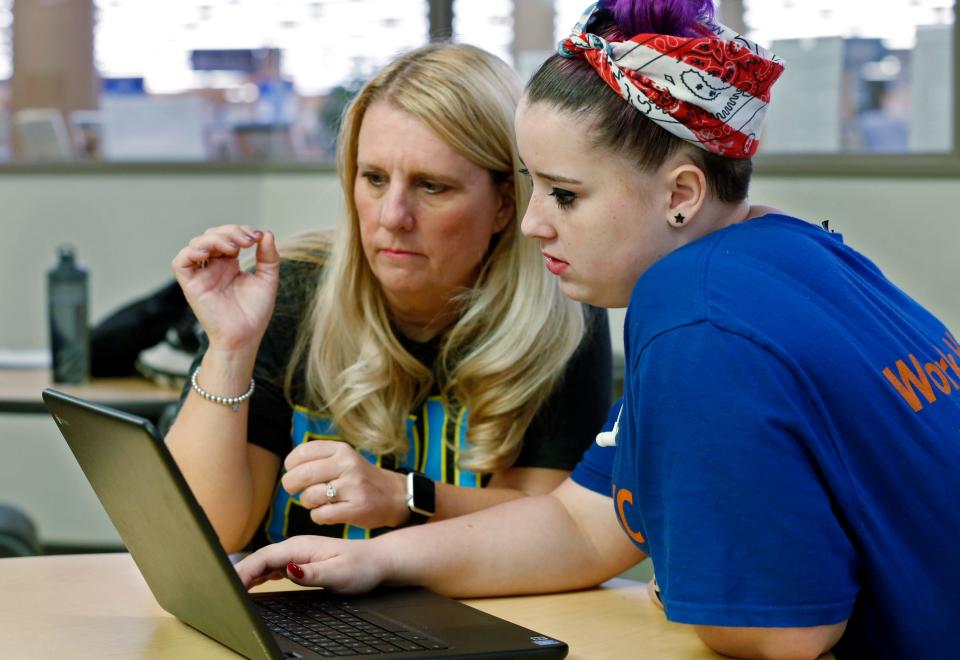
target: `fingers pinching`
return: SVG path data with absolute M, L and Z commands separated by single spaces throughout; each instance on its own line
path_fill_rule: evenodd
M 255 229 L 246 225 L 225 225 L 207 229 L 204 233 L 191 239 L 185 248 L 181 250 L 172 262 L 174 270 L 185 275 L 192 270 L 202 270 L 209 266 L 213 259 L 222 258 L 232 259 L 238 257 L 240 250 L 257 246 L 258 271 L 260 262 L 279 270 L 279 257 L 272 234 Z M 260 245 L 266 239 L 266 245 Z
M 275 236 L 270 232 L 258 232 L 258 240 L 256 248 L 256 270 L 258 274 L 268 273 L 279 275 L 280 260 L 280 256 L 276 246 Z
M 263 233 L 252 229 L 248 231 L 239 225 L 227 225 L 208 229 L 202 234 L 192 239 L 189 244 L 194 247 L 201 248 L 215 249 L 225 255 L 234 256 L 240 249 L 253 246 L 259 239 L 258 235 Z
M 251 247 L 259 242 L 264 233 L 246 225 L 233 225 L 226 234 L 232 242 L 245 247 Z
M 210 257 L 210 253 L 208 249 L 188 246 L 179 251 L 171 263 L 171 265 L 175 273 L 179 273 L 185 271 L 189 271 L 200 268 L 204 268 L 208 265 Z

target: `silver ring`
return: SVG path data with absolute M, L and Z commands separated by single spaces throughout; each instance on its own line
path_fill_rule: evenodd
M 326 498 L 328 503 L 331 504 L 335 503 L 337 495 L 337 490 L 334 484 L 331 482 L 327 484 L 325 492 Z

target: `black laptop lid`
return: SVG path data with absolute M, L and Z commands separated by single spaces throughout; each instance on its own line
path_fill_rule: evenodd
M 254 608 L 214 531 L 153 426 L 146 420 L 48 389 L 43 392 L 43 399 L 80 466 L 160 605 L 176 617 L 249 658 L 282 658 L 279 648 Z
M 48 389 L 42 397 L 78 462 L 160 605 L 174 616 L 234 650 L 251 658 L 316 657 L 288 636 L 274 636 L 244 588 L 210 524 L 156 430 L 147 420 Z M 483 658 L 564 657 L 568 649 L 564 643 L 422 589 L 388 590 L 350 598 L 351 603 L 380 617 L 439 638 L 447 644 L 444 648 L 399 653 L 400 657 Z M 322 590 L 287 594 L 294 599 L 340 599 Z M 253 597 L 272 597 L 268 593 Z

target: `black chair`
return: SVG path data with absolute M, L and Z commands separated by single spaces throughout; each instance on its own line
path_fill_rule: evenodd
M 12 506 L 0 504 L 0 558 L 30 556 L 42 554 L 42 551 L 33 521 L 22 511 Z

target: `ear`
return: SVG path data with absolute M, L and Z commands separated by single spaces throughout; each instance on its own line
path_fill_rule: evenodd
M 671 227 L 680 228 L 688 226 L 694 222 L 697 214 L 706 199 L 707 191 L 705 176 L 700 168 L 692 164 L 687 163 L 678 166 L 668 174 L 668 184 L 670 188 L 670 199 L 667 209 L 666 221 Z
M 514 181 L 512 177 L 508 178 L 495 184 L 499 200 L 499 205 L 496 214 L 494 225 L 494 234 L 498 233 L 504 230 L 513 219 L 515 215 L 515 196 Z

